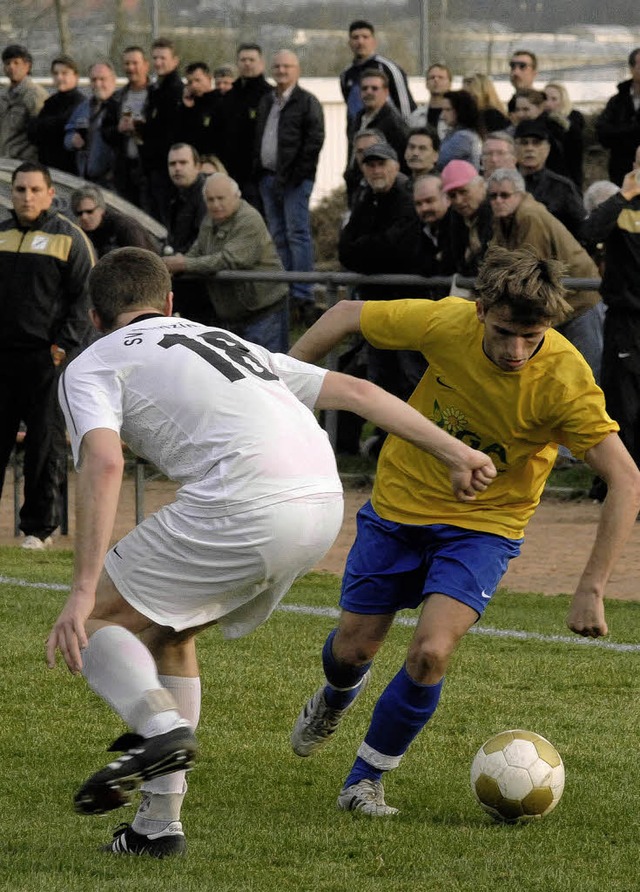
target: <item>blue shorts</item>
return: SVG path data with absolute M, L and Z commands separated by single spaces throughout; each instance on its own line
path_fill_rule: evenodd
M 519 555 L 522 540 L 511 540 L 498 535 L 470 530 L 445 524 L 409 525 L 381 519 L 368 501 L 358 512 L 356 539 L 347 559 L 340 600 L 340 605 L 344 610 L 358 614 L 390 614 L 408 608 L 417 608 L 430 593 L 440 593 L 467 604 L 481 616 L 507 568 L 509 560 Z

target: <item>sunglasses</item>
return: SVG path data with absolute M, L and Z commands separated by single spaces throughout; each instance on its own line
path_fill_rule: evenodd
M 515 194 L 515 192 L 507 192 L 502 191 L 502 192 L 489 192 L 489 198 L 491 201 L 495 200 L 499 198 L 503 200 L 507 200 Z
M 531 67 L 531 63 L 529 63 L 518 61 L 512 61 L 508 64 L 511 70 L 516 69 L 523 69 Z
M 85 215 L 89 215 L 93 214 L 97 209 L 97 206 L 91 209 L 87 209 L 79 210 L 75 211 L 76 216 L 81 217 Z

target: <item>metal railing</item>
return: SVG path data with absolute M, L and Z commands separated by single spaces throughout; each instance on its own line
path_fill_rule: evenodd
M 411 286 L 416 288 L 443 289 L 443 296 L 448 289 L 472 289 L 475 283 L 475 278 L 462 277 L 457 275 L 424 277 L 418 275 L 390 274 L 365 275 L 343 271 L 322 271 L 300 272 L 274 271 L 220 270 L 215 275 L 217 279 L 228 282 L 259 281 L 318 283 L 325 287 L 327 307 L 332 306 L 339 300 L 339 288 L 356 288 L 360 285 L 387 285 L 393 288 Z M 601 279 L 562 278 L 562 282 L 568 290 L 598 290 Z M 324 413 L 324 426 L 334 451 L 337 443 L 337 410 L 329 410 Z M 335 347 L 326 357 L 326 367 L 331 370 L 337 370 L 339 350 Z

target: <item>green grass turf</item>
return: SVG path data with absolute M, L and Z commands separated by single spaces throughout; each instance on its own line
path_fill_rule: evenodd
M 288 736 L 301 704 L 321 681 L 320 649 L 333 618 L 278 611 L 267 624 L 246 639 L 225 643 L 213 628 L 199 642 L 204 694 L 200 729 L 201 757 L 192 775 L 183 814 L 189 857 L 166 862 L 108 856 L 97 851 L 119 821 L 133 819 L 129 808 L 100 819 L 75 816 L 70 802 L 77 785 L 107 761 L 106 746 L 124 729 L 119 719 L 78 679 L 61 669 L 45 669 L 43 643 L 65 597 L 65 592 L 1 582 L 0 615 L 3 632 L 0 725 L 2 842 L 0 846 L 0 890 L 15 892 L 141 892 L 215 890 L 219 892 L 473 892 L 517 890 L 524 892 L 629 892 L 638 888 L 637 849 L 638 830 L 637 691 L 640 654 L 551 640 L 550 635 L 570 636 L 563 624 L 569 599 L 500 591 L 488 609 L 481 627 L 539 633 L 548 638 L 528 641 L 469 634 L 456 652 L 437 715 L 411 747 L 401 767 L 386 779 L 387 800 L 402 810 L 397 818 L 378 821 L 339 812 L 334 801 L 366 728 L 373 702 L 403 661 L 411 629 L 395 625 L 377 660 L 372 683 L 327 750 L 305 761 L 290 752 Z M 553 741 L 564 758 L 567 776 L 565 795 L 555 811 L 541 822 L 525 826 L 494 825 L 475 803 L 469 787 L 469 767 L 476 749 L 493 733 L 513 726 L 535 730 Z M 27 554 L 16 548 L 0 549 L 2 577 L 65 585 L 71 580 L 71 552 Z M 332 575 L 310 575 L 293 589 L 285 602 L 335 608 L 339 585 Z M 640 644 L 640 604 L 608 602 L 611 641 Z

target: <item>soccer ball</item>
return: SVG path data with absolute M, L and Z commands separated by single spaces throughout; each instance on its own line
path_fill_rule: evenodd
M 497 821 L 510 823 L 542 818 L 555 808 L 563 793 L 565 776 L 563 762 L 555 747 L 541 735 L 525 730 L 509 730 L 500 733 L 487 740 L 476 754 L 471 767 L 471 788 L 481 807 Z

